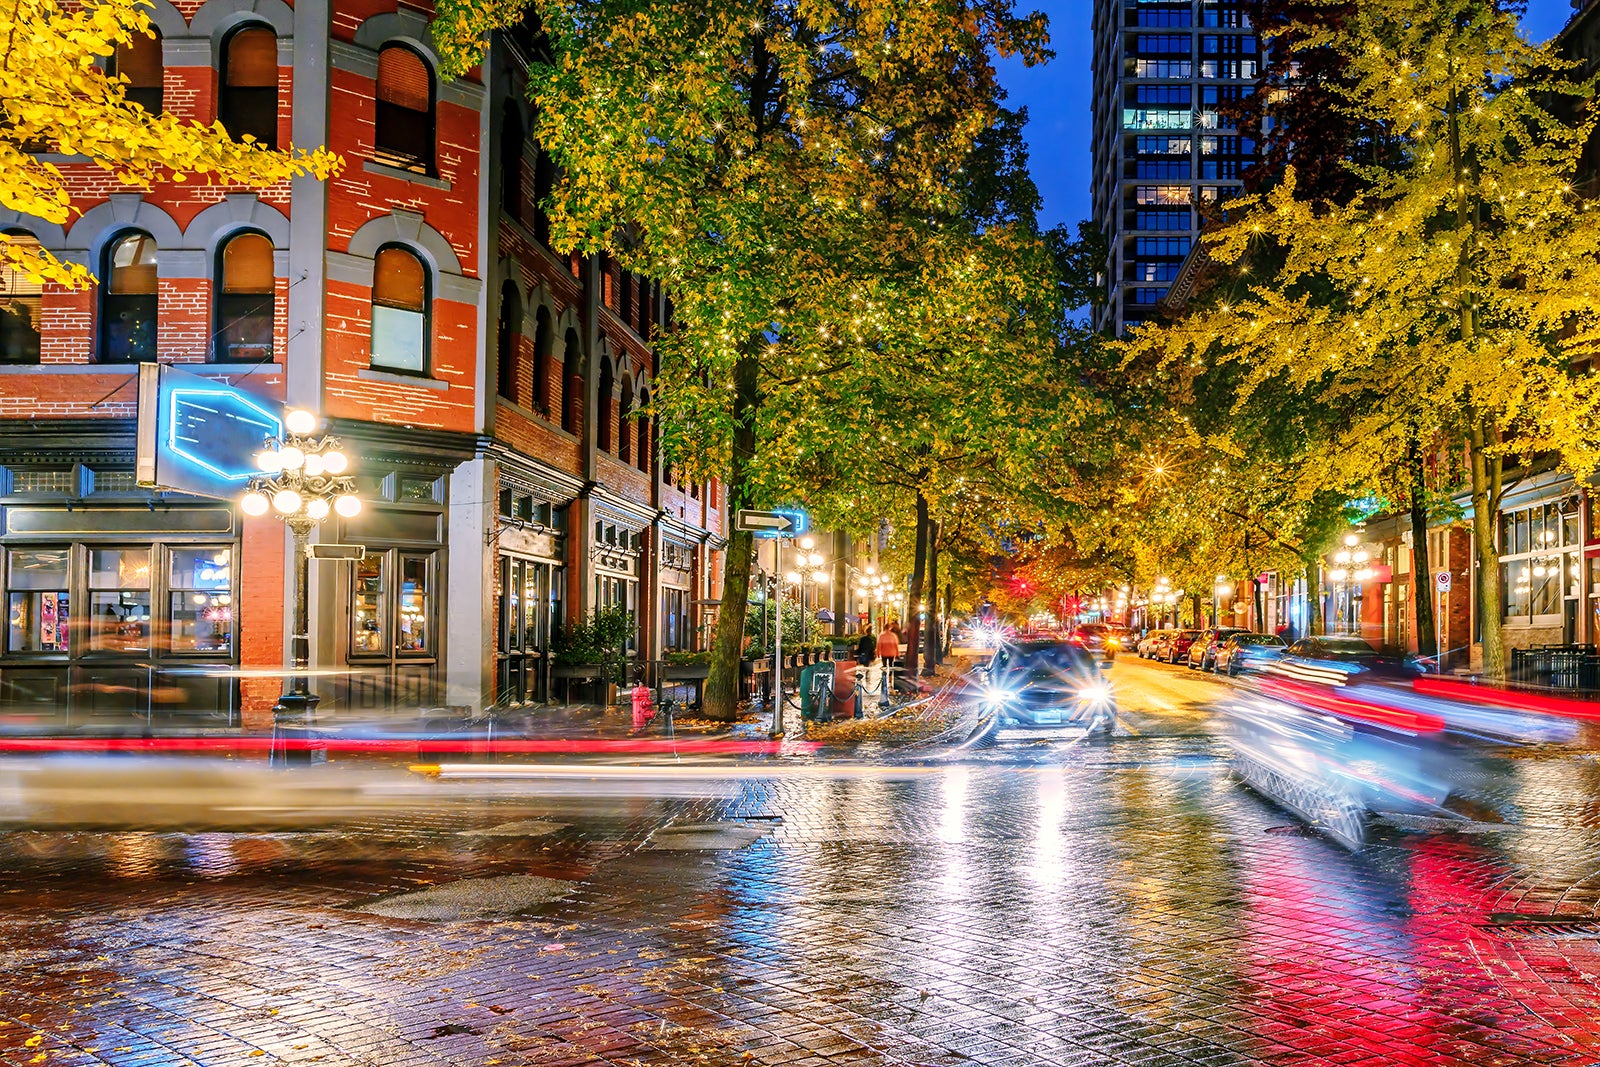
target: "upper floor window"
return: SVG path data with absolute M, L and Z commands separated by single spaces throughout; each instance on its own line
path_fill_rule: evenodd
M 376 257 L 372 302 L 371 361 L 373 366 L 419 374 L 427 372 L 429 340 L 429 281 L 426 267 L 414 253 L 403 247 L 391 245 L 380 249 Z
M 0 265 L 0 364 L 37 364 L 40 358 L 41 284 L 10 263 Z M 24 233 L 7 234 L 7 240 L 13 245 L 37 250 L 40 246 L 36 238 Z
M 501 199 L 502 209 L 510 218 L 522 220 L 524 131 L 515 105 L 509 102 L 505 105 L 501 133 Z
M 257 232 L 243 232 L 227 240 L 219 253 L 214 360 L 265 362 L 272 358 L 275 320 L 274 248 L 269 238 Z
M 518 301 L 517 287 L 513 282 L 508 281 L 503 284 L 496 336 L 497 364 L 497 388 L 499 396 L 513 401 L 517 398 L 516 383 L 516 350 L 517 342 L 515 317 Z
M 632 462 L 633 452 L 632 446 L 635 429 L 635 421 L 632 417 L 633 403 L 632 383 L 624 377 L 619 405 L 618 424 L 618 458 L 626 463 Z
M 375 160 L 380 163 L 424 174 L 433 174 L 435 161 L 435 109 L 433 73 L 426 61 L 415 51 L 405 45 L 391 44 L 380 50 L 376 88 L 376 111 L 374 135 Z
M 129 231 L 106 245 L 100 269 L 101 286 L 100 361 L 105 362 L 134 362 L 155 361 L 157 357 L 157 315 L 158 305 L 157 256 L 155 242 L 151 235 L 138 231 Z
M 225 40 L 222 49 L 222 74 L 219 98 L 219 119 L 229 134 L 237 140 L 249 136 L 269 148 L 277 148 L 277 107 L 278 65 L 276 36 L 270 28 L 257 24 L 250 24 L 233 31 Z
M 162 42 L 159 34 L 152 30 L 152 35 L 134 34 L 130 41 L 118 44 L 108 66 L 108 73 L 126 78 L 125 95 L 128 100 L 138 104 L 154 115 L 163 111 L 163 67 Z

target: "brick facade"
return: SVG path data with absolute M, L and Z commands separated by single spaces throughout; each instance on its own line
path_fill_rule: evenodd
M 325 183 L 303 180 L 256 191 L 192 182 L 129 190 L 89 163 L 60 158 L 76 210 L 65 228 L 0 213 L 0 227 L 29 232 L 58 254 L 104 274 L 106 247 L 130 231 L 148 234 L 156 247 L 155 351 L 158 359 L 238 386 L 263 399 L 317 408 L 354 458 L 366 510 L 355 520 L 325 524 L 319 538 L 367 544 L 366 563 L 313 565 L 313 666 L 349 680 L 318 683 L 327 707 L 372 709 L 508 699 L 504 574 L 555 575 L 563 595 L 545 592 L 554 619 L 538 637 L 545 672 L 552 634 L 612 594 L 602 577 L 624 575 L 641 628 L 640 659 L 657 658 L 664 600 L 653 570 L 663 539 L 694 546 L 694 611 L 714 599 L 725 526 L 714 486 L 693 494 L 664 483 L 651 428 L 621 414 L 654 392 L 655 367 L 648 337 L 667 310 L 660 289 L 626 273 L 607 257 L 558 256 L 547 245 L 535 197 L 553 180 L 549 161 L 525 134 L 527 44 L 498 38 L 485 65 L 467 78 L 433 84 L 434 158 L 411 170 L 378 161 L 378 57 L 384 47 L 404 46 L 431 64 L 425 13 L 384 0 L 343 0 L 295 11 L 237 0 L 157 0 L 153 16 L 164 37 L 163 107 L 178 117 L 208 124 L 219 118 L 221 47 L 241 26 L 272 29 L 279 49 L 276 136 L 281 146 L 313 135 L 344 158 L 343 172 Z M 39 353 L 36 365 L 0 365 L 0 512 L 87 515 L 91 533 L 60 537 L 84 561 L 106 540 L 152 546 L 156 568 L 185 550 L 186 538 L 118 517 L 159 508 L 215 517 L 216 503 L 130 486 L 137 379 L 132 366 L 99 364 L 103 293 L 46 287 L 38 300 Z M 245 668 L 228 721 L 254 728 L 268 723 L 279 679 L 248 676 L 281 665 L 285 654 L 286 546 L 281 523 L 234 515 L 233 533 L 204 534 L 234 553 L 232 641 L 192 658 Z M 214 362 L 220 249 L 243 230 L 267 235 L 275 252 L 271 356 L 258 364 Z M 374 364 L 372 349 L 374 272 L 379 250 L 395 245 L 417 257 L 427 273 L 426 362 L 419 372 Z M 79 655 L 85 636 L 74 630 L 71 652 L 0 649 L 0 705 L 23 702 L 32 691 L 7 679 L 97 670 Z M 614 572 L 596 564 L 596 523 L 633 534 Z M 321 113 L 295 115 L 295 77 L 326 85 Z M 124 609 L 162 643 L 166 605 Z M 522 161 L 514 202 L 502 205 L 501 159 Z M 507 285 L 516 293 L 507 352 L 500 352 L 498 322 Z M 40 545 L 0 525 L 0 547 L 11 553 Z M 519 700 L 549 697 L 548 676 L 509 695 Z M 611 366 L 612 396 L 594 396 L 603 363 Z M 74 570 L 73 598 L 86 596 L 88 578 Z M 611 412 L 610 433 L 601 436 L 595 410 Z M 503 398 L 497 376 L 504 365 L 514 377 Z M 68 720 L 89 714 L 68 700 Z

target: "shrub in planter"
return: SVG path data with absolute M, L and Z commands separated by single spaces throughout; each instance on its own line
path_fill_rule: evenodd
M 627 643 L 634 633 L 634 618 L 624 607 L 594 609 L 586 621 L 566 627 L 558 634 L 554 643 L 554 663 L 559 666 L 592 665 L 599 667 L 601 685 L 623 685 L 626 681 L 624 674 L 628 656 Z

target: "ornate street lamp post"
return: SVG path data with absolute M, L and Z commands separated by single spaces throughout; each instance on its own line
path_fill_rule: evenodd
M 359 513 L 362 506 L 353 480 L 347 473 L 350 463 L 338 439 L 330 435 L 316 436 L 320 421 L 312 412 L 294 408 L 285 414 L 283 439 L 268 439 L 256 459 L 262 474 L 252 480 L 240 503 L 245 514 L 258 517 L 272 510 L 292 532 L 294 596 L 291 638 L 291 674 L 274 710 L 275 716 L 309 719 L 320 699 L 309 691 L 309 632 L 308 603 L 310 531 L 334 513 L 349 519 Z

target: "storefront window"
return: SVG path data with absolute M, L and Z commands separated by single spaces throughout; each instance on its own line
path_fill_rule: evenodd
M 68 648 L 69 613 L 68 572 L 69 552 L 65 549 L 13 550 L 8 555 L 9 624 L 8 650 L 14 652 L 65 653 Z
M 174 653 L 226 653 L 232 650 L 234 613 L 232 590 L 231 550 L 224 548 L 173 549 L 170 555 L 169 580 L 169 614 L 171 649 Z
M 383 654 L 387 652 L 386 631 L 383 618 L 383 574 L 384 556 L 380 554 L 367 554 L 356 566 L 353 597 L 354 633 L 352 639 L 352 653 Z
M 92 651 L 121 652 L 148 652 L 150 648 L 151 594 L 150 548 L 125 548 L 121 549 L 95 549 L 89 552 L 89 646 Z
M 397 650 L 402 653 L 426 653 L 431 651 L 432 640 L 429 624 L 429 559 L 424 556 L 402 556 Z

